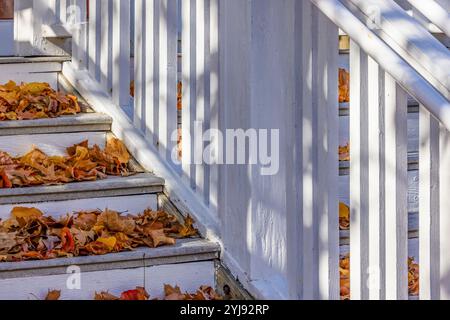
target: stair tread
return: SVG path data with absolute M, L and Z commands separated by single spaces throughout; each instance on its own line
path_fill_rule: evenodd
M 38 202 L 59 200 L 59 198 L 52 197 L 52 195 L 60 196 L 62 200 L 68 200 L 80 198 L 79 193 L 86 193 L 85 196 L 89 198 L 107 196 L 112 196 L 106 191 L 115 191 L 117 196 L 123 195 L 151 193 L 157 192 L 161 192 L 165 182 L 163 178 L 158 177 L 151 173 L 140 173 L 126 177 L 119 177 L 111 176 L 102 180 L 82 182 L 75 182 L 61 185 L 28 187 L 7 189 L 0 189 L 0 197 L 2 204 L 12 203 L 27 202 L 34 201 L 29 197 L 38 196 Z M 145 188 L 153 188 L 158 187 L 152 192 Z
M 2 121 L 0 123 L 0 135 L 2 129 L 14 129 L 38 127 L 52 127 L 78 125 L 105 124 L 112 125 L 112 119 L 107 115 L 100 113 L 94 113 L 82 113 L 75 115 L 71 115 L 63 116 L 56 118 L 51 118 L 31 120 Z
M 9 64 L 28 63 L 39 63 L 56 62 L 63 63 L 71 60 L 71 56 L 44 56 L 40 57 L 0 57 L 0 64 Z
M 190 262 L 210 260 L 216 259 L 220 250 L 220 246 L 210 241 L 198 238 L 194 239 L 185 239 L 177 240 L 176 244 L 172 246 L 166 246 L 155 248 L 141 247 L 131 251 L 102 255 L 74 257 L 70 258 L 60 258 L 47 260 L 43 260 L 12 262 L 0 262 L 0 279 L 39 276 L 61 274 L 65 274 L 67 266 L 79 266 L 83 272 L 132 268 L 138 267 Z

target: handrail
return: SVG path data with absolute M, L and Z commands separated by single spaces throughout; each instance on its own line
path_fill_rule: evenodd
M 448 49 L 440 42 L 420 23 L 392 0 L 340 0 L 344 5 L 363 22 L 370 21 L 370 29 L 376 29 L 377 35 L 391 47 L 399 55 L 414 68 L 431 84 L 448 99 L 450 96 L 450 78 L 448 72 L 450 69 L 450 54 Z M 358 17 L 357 11 L 363 13 L 363 17 Z M 353 11 L 352 7 L 356 8 L 357 12 Z M 346 6 L 350 3 L 352 6 Z
M 358 19 L 338 0 L 310 0 L 317 8 L 339 27 L 385 70 L 412 96 L 420 103 L 444 125 L 446 129 L 450 131 L 450 102 L 429 83 L 415 70 L 399 56 L 384 42 L 363 23 Z
M 450 37 L 450 13 L 448 12 L 439 4 L 434 0 L 429 0 L 425 1 L 421 0 L 406 0 L 414 7 L 448 36 Z

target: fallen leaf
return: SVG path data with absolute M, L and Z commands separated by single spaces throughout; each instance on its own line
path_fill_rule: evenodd
M 346 103 L 350 101 L 350 74 L 344 69 L 340 68 L 339 71 L 339 103 Z
M 115 237 L 111 237 L 103 238 L 104 237 L 100 238 L 97 241 L 105 245 L 109 250 L 109 251 L 113 251 L 114 248 L 117 242 L 117 239 Z
M 8 254 L 11 249 L 18 245 L 16 238 L 16 233 L 8 233 L 0 232 L 0 254 L 3 255 Z
M 150 297 L 145 288 L 141 287 L 137 287 L 136 289 L 126 291 L 121 294 L 120 300 L 139 301 L 148 300 Z
M 111 231 L 120 232 L 127 234 L 132 233 L 135 228 L 135 223 L 133 219 L 124 218 L 120 216 L 118 212 L 106 209 L 105 211 L 98 216 L 97 221 L 97 225 L 102 225 L 106 227 Z
M 14 207 L 11 212 L 12 216 L 13 216 L 17 219 L 22 218 L 38 218 L 43 216 L 43 214 L 40 210 L 36 208 L 18 207 Z
M 150 230 L 149 233 L 148 233 L 151 238 L 153 242 L 154 247 L 157 247 L 161 245 L 174 245 L 176 241 L 173 238 L 166 236 L 163 229 L 159 229 L 161 230 Z
M 348 142 L 345 146 L 339 146 L 339 161 L 350 161 L 350 146 Z
M 45 299 L 46 300 L 55 301 L 60 299 L 61 295 L 61 291 L 59 290 L 49 290 Z
M 177 286 L 173 287 L 169 285 L 166 284 L 165 286 L 164 284 L 165 300 L 171 300 L 175 301 L 180 300 L 184 300 L 186 297 L 186 295 L 181 293 L 181 289 Z
M 81 212 L 74 218 L 73 222 L 76 227 L 82 230 L 90 230 L 95 226 L 97 222 L 97 218 L 99 214 L 98 212 Z
M 71 232 L 67 227 L 66 227 L 61 230 L 61 234 L 60 239 L 61 237 L 61 243 L 62 247 L 65 252 L 70 253 L 74 251 L 75 249 L 75 242 Z
M 349 230 L 350 224 L 350 208 L 345 204 L 341 202 L 339 204 L 339 222 L 340 230 Z
M 123 142 L 116 138 L 109 138 L 107 142 L 105 150 L 105 152 L 109 154 L 118 159 L 120 163 L 125 164 L 129 162 L 130 160 L 130 155 L 127 150 L 127 149 L 123 143 Z
M 120 300 L 120 298 L 113 295 L 108 292 L 104 292 L 106 291 L 98 293 L 96 291 L 95 294 L 94 298 L 95 300 L 112 301 Z

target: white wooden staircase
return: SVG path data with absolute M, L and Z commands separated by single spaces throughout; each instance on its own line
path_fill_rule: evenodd
M 216 286 L 216 263 L 219 256 L 219 246 L 213 242 L 197 238 L 177 241 L 176 245 L 152 249 L 144 248 L 133 251 L 101 256 L 77 257 L 42 261 L 0 262 L 0 299 L 30 299 L 43 298 L 49 289 L 62 290 L 62 299 L 92 299 L 95 292 L 106 291 L 116 294 L 143 285 L 153 297 L 163 296 L 164 284 L 179 285 L 183 290 L 194 291 L 202 285 Z M 37 207 L 48 215 L 57 216 L 76 211 L 108 208 L 116 211 L 137 214 L 148 208 L 154 209 L 163 209 L 183 219 L 181 214 L 164 194 L 165 180 L 141 169 L 138 163 L 134 163 L 134 167 L 139 173 L 129 177 L 108 178 L 100 181 L 75 183 L 57 186 L 43 186 L 0 190 L 0 219 L 8 218 L 13 206 Z M 52 119 L 0 122 L 0 149 L 13 155 L 25 154 L 34 145 L 50 155 L 63 155 L 66 147 L 88 139 L 90 143 L 104 146 L 111 129 L 112 119 L 85 106 L 83 113 L 75 116 L 68 116 Z M 0 59 L 0 82 L 11 79 L 18 81 L 35 81 L 48 82 L 61 90 L 71 90 L 60 74 L 62 61 L 57 59 L 19 59 Z M 66 284 L 71 266 L 77 266 L 81 272 L 81 289 L 70 290 Z

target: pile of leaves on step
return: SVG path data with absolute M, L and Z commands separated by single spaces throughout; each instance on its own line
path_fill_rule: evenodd
M 341 257 L 340 262 L 340 294 L 342 300 L 350 300 L 350 257 L 347 253 L 347 255 Z M 414 258 L 410 257 L 408 260 L 408 290 L 410 296 L 419 296 L 419 265 L 416 263 Z
M 41 211 L 35 208 L 16 207 L 12 210 L 10 219 L 0 222 L 0 261 L 9 262 L 28 260 L 41 260 L 65 257 L 96 255 L 102 255 L 114 252 L 128 251 L 138 247 L 146 246 L 153 248 L 165 245 L 174 245 L 177 239 L 197 236 L 198 232 L 194 227 L 192 218 L 188 217 L 181 224 L 176 217 L 163 211 L 153 211 L 149 209 L 138 215 L 124 215 L 112 210 L 81 212 L 66 215 L 58 219 L 44 215 Z
M 6 152 L 0 151 L 0 188 L 12 188 L 42 185 L 52 185 L 83 181 L 92 181 L 105 178 L 109 175 L 122 176 L 127 176 L 133 173 L 129 169 L 129 165 L 130 155 L 122 142 L 114 138 L 107 140 L 106 147 L 102 150 L 97 144 L 90 148 L 88 141 L 67 148 L 67 156 L 49 156 L 37 148 L 33 148 L 28 154 L 14 158 Z
M 350 74 L 344 69 L 340 68 L 339 71 L 339 103 L 348 103 L 350 100 Z
M 182 293 L 181 289 L 178 286 L 174 287 L 166 284 L 164 287 L 164 298 L 160 299 L 156 298 L 152 299 L 144 287 L 137 287 L 134 289 L 122 292 L 120 296 L 116 296 L 106 291 L 103 291 L 99 293 L 95 292 L 94 300 L 113 300 L 134 301 L 157 300 L 177 300 L 194 301 L 217 300 L 224 300 L 214 289 L 209 286 L 202 286 L 194 293 Z M 45 300 L 59 300 L 61 297 L 61 291 L 57 290 L 49 290 Z
M 66 95 L 60 92 L 53 90 L 48 83 L 23 83 L 19 85 L 12 81 L 0 86 L 0 121 L 15 120 L 28 120 L 44 118 L 53 118 L 65 115 L 71 115 L 79 113 L 81 110 L 76 97 L 72 95 Z

